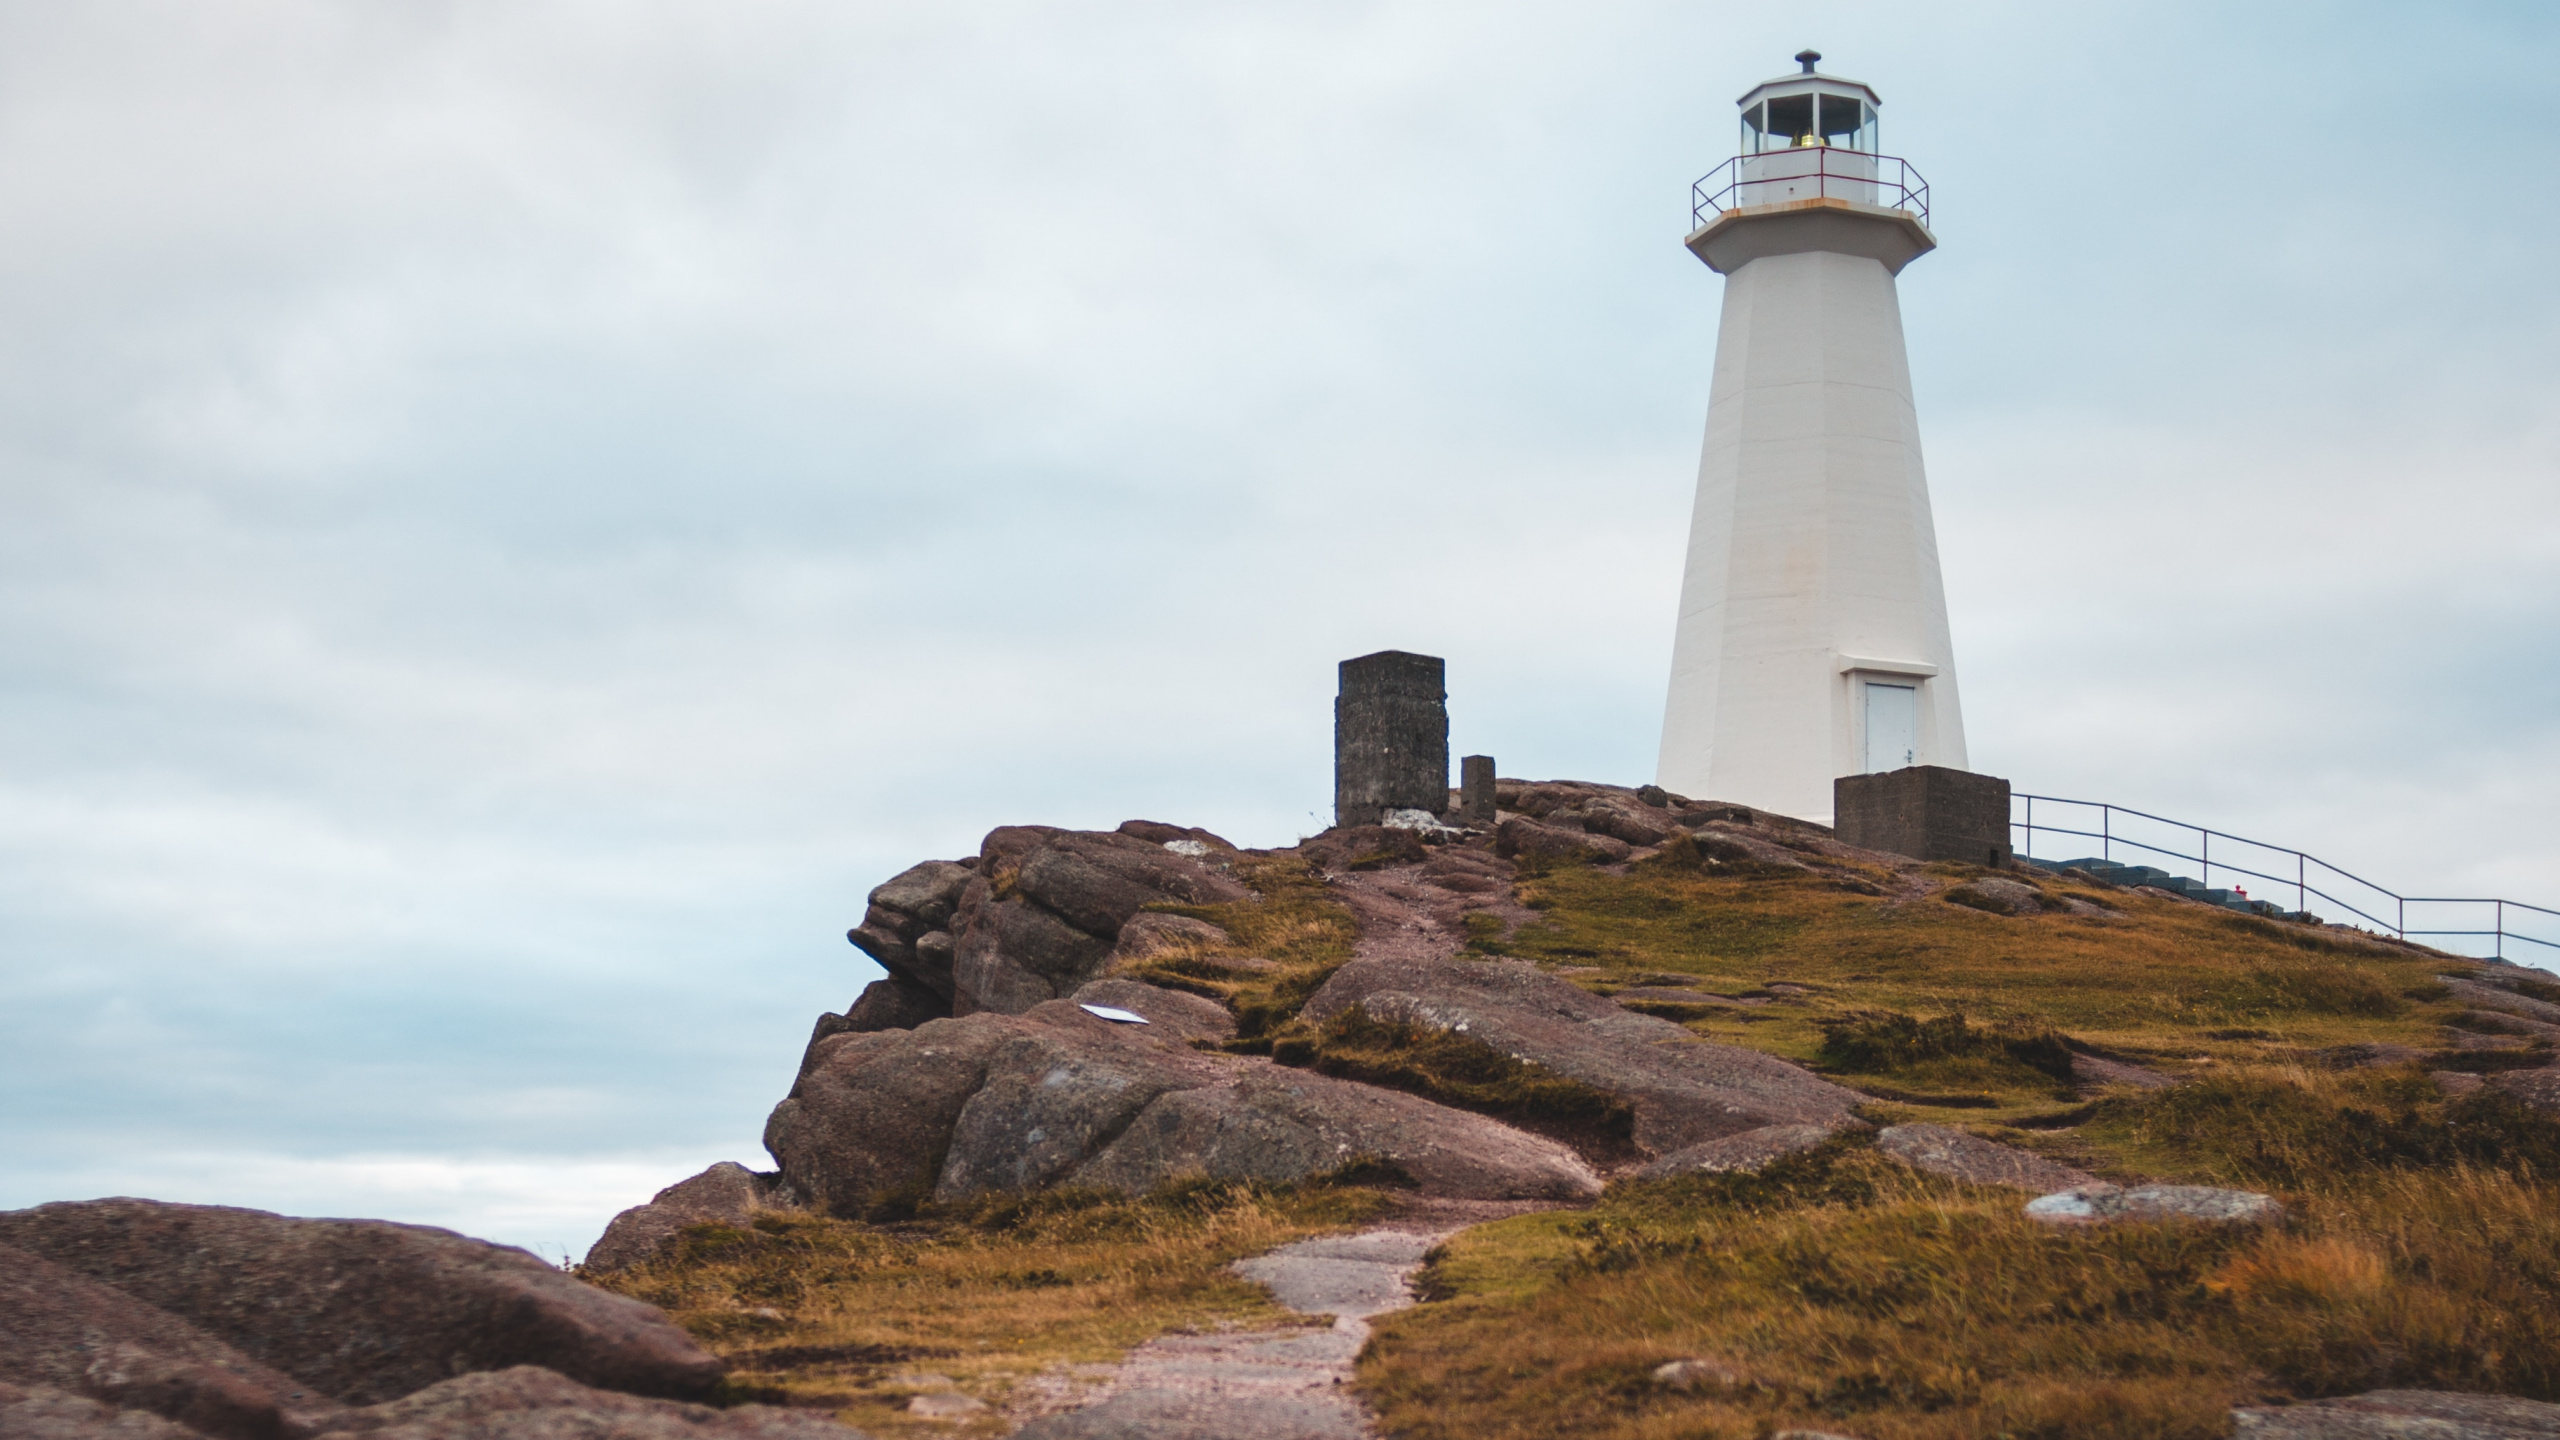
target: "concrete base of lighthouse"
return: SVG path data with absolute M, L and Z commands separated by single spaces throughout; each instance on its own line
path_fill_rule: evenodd
M 1726 215 L 1689 242 L 1727 280 L 1657 778 L 1668 789 L 1830 822 L 1835 777 L 1919 765 L 1967 768 L 1955 672 L 1894 276 L 1934 242 L 1907 213 L 1819 201 Z

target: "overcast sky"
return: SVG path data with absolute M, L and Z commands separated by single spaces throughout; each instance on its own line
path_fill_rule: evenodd
M 750 1162 L 813 1019 L 875 974 L 841 939 L 872 883 L 1009 821 L 1105 826 L 1142 814 L 1281 845 L 1323 823 L 1334 661 L 1388 646 L 1448 656 L 1455 744 L 1521 776 L 1650 779 L 1721 284 L 1682 249 L 1690 181 L 1732 153 L 1734 98 L 1810 44 L 1884 95 L 1883 142 L 1930 178 L 1941 246 L 1901 280 L 1974 764 L 2033 792 L 2103 798 L 2306 848 L 2403 890 L 2560 902 L 2560 182 L 2560 13 L 2544 5 L 1459 3 L 382 3 L 0 1 L 0 1206 L 121 1193 L 438 1222 L 558 1254 L 582 1250 L 612 1212 L 718 1158 Z

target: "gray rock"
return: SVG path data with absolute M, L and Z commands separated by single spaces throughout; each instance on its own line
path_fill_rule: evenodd
M 1611 796 L 1586 802 L 1578 811 L 1585 832 L 1615 839 L 1632 847 L 1644 847 L 1662 844 L 1681 831 L 1662 810 L 1649 807 L 1631 796 Z
M 2552 1440 L 2560 1435 L 2560 1405 L 2505 1396 L 2434 1391 L 2389 1390 L 2276 1407 L 2240 1408 L 2230 1412 L 2236 1435 L 2257 1440 Z
M 209 1440 L 203 1433 L 142 1410 L 127 1410 L 49 1386 L 23 1386 L 0 1381 L 0 1435 L 12 1440 Z
M 908 869 L 871 891 L 864 921 L 848 933 L 848 939 L 893 973 L 905 976 L 949 1001 L 953 993 L 949 940 L 930 952 L 919 943 L 928 935 L 946 930 L 975 871 L 954 862 L 927 861 Z
M 982 1084 L 958 1116 L 935 1190 L 936 1198 L 960 1198 L 988 1191 L 1023 1191 L 1048 1187 L 1085 1162 L 1116 1137 L 1151 1102 L 1168 1091 L 1213 1085 L 1223 1078 L 1212 1063 L 1135 1036 L 1082 1032 L 1067 1023 L 1029 1025 L 990 1054 Z M 1065 1019 L 1034 1013 L 1041 1020 Z
M 2073 1083 L 2084 1090 L 2111 1085 L 2127 1085 L 2147 1089 L 2168 1088 L 2178 1083 L 2174 1077 L 2138 1065 L 2075 1052 L 2071 1060 Z
M 719 1162 L 694 1176 L 658 1192 L 650 1202 L 618 1213 L 585 1257 L 585 1267 L 603 1272 L 646 1262 L 688 1225 L 716 1221 L 745 1226 L 767 1203 L 778 1177 L 754 1172 L 732 1162 Z
M 1790 1123 L 1837 1129 L 1866 1098 L 1775 1057 L 1702 1039 L 1672 1022 L 1632 1013 L 1524 963 L 1509 961 L 1366 959 L 1344 966 L 1311 999 L 1302 1013 L 1319 1024 L 1357 1004 L 1375 1018 L 1461 1033 L 1504 1053 L 1618 1097 L 1634 1110 L 1636 1144 L 1658 1156 L 1745 1131 Z
M 1716 1361 L 1700 1358 L 1689 1358 L 1667 1362 L 1651 1370 L 1652 1381 L 1666 1388 L 1692 1393 L 1713 1393 L 1745 1388 L 1749 1383 L 1747 1376 L 1735 1368 Z
M 392 1402 L 351 1413 L 320 1437 L 366 1437 L 370 1440 L 861 1440 L 861 1434 L 818 1413 L 755 1405 L 725 1409 L 611 1393 L 582 1386 L 546 1369 L 528 1366 L 448 1380 Z
M 2560 1024 L 2560 1006 L 2514 992 L 2501 983 L 2509 977 L 2497 976 L 2493 979 L 2445 975 L 2436 977 L 2457 998 L 2475 1007 L 2494 1010 L 2547 1023 Z
M 1074 1175 L 1074 1182 L 1139 1194 L 1185 1174 L 1282 1182 L 1304 1179 L 1360 1158 L 1383 1160 L 1402 1168 L 1425 1194 L 1476 1199 L 1585 1199 L 1600 1192 L 1600 1178 L 1566 1147 L 1487 1119 L 1395 1092 L 1251 1061 L 1234 1063 L 1238 1078 L 1231 1086 L 1170 1091 L 1147 1106 L 1114 1142 Z
M 1807 1124 L 1782 1124 L 1745 1131 L 1683 1148 L 1652 1161 L 1637 1172 L 1637 1179 L 1661 1179 L 1687 1174 L 1736 1172 L 1755 1173 L 1783 1156 L 1817 1148 L 1843 1127 Z
M 763 1140 L 787 1183 L 813 1206 L 830 1213 L 857 1214 L 884 1196 L 905 1192 L 922 1196 L 935 1184 L 959 1114 L 982 1084 L 990 1057 L 1023 1031 L 1024 1022 L 996 1014 L 930 1021 L 914 1030 L 834 1035 L 814 1046 L 809 1068 L 768 1119 Z
M 1534 859 L 1606 863 L 1626 859 L 1633 848 L 1624 841 L 1605 835 L 1559 827 L 1516 816 L 1501 821 L 1496 830 L 1496 853 L 1505 858 L 1525 856 Z
M 1929 1124 L 1906 1124 L 1887 1127 L 1877 1134 L 1877 1149 L 1921 1171 L 1968 1183 L 2026 1190 L 2042 1195 L 2099 1183 L 2097 1177 L 2018 1148 L 1983 1139 L 1949 1127 Z
M 537 1363 L 604 1388 L 667 1396 L 697 1396 L 719 1380 L 723 1366 L 652 1306 L 586 1285 L 531 1254 L 428 1227 L 358 1220 L 297 1219 L 251 1210 L 113 1198 L 0 1213 L 0 1242 L 33 1252 L 168 1312 L 331 1398 L 361 1404 L 397 1397 L 460 1373 Z
M 950 1014 L 950 1002 L 945 996 L 904 976 L 894 974 L 868 985 L 834 1028 L 858 1032 L 913 1028 L 931 1019 L 944 1018 Z
M 302 1431 L 337 1407 L 316 1391 L 187 1322 L 96 1279 L 24 1250 L 0 1244 L 0 1380 L 74 1393 L 105 1404 L 150 1412 L 215 1440 L 267 1440 Z M 0 1418 L 0 1435 L 23 1434 Z M 102 1422 L 77 1406 L 63 1412 Z
M 1092 981 L 1076 990 L 1064 1004 L 1109 1006 L 1139 1014 L 1168 1037 L 1179 1042 L 1218 1041 L 1234 1036 L 1237 1022 L 1222 1004 L 1207 998 L 1120 978 L 1106 978 Z
M 1108 973 L 1173 952 L 1228 946 L 1233 943 L 1229 931 L 1208 922 L 1186 917 L 1154 913 L 1140 913 L 1121 928 L 1114 946 L 1102 968 Z
M 954 1015 L 981 1013 L 1017 1014 L 1093 977 L 1113 943 L 1079 929 L 1019 897 L 996 901 L 987 882 L 978 881 L 965 892 L 956 932 Z
M 1147 904 L 1168 901 L 1207 905 L 1243 899 L 1249 892 L 1242 884 L 1193 858 L 1179 855 L 1131 835 L 1072 833 L 1055 834 L 1023 857 L 1017 883 L 1021 894 L 1076 927 L 1094 935 L 1113 936 Z
M 2548 1112 L 2560 1113 L 2560 1069 L 2546 1067 L 2541 1069 L 2504 1071 L 2486 1077 L 2485 1083 L 2515 1096 L 2534 1108 Z
M 2046 1224 L 2079 1225 L 2124 1221 L 2144 1222 L 2181 1221 L 2213 1224 L 2274 1224 L 2284 1219 L 2284 1208 L 2270 1196 L 2253 1192 L 2199 1186 L 2149 1185 L 2125 1189 L 2097 1182 L 2042 1196 L 2025 1204 L 2024 1213 L 2030 1218 Z

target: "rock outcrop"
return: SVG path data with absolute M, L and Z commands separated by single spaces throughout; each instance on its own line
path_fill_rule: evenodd
M 726 1409 L 596 1390 L 539 1367 L 526 1366 L 460 1376 L 391 1402 L 349 1413 L 313 1440 L 342 1436 L 381 1440 L 861 1440 L 861 1435 L 821 1414 L 752 1404 Z
M 1129 821 L 1115 832 L 1077 832 L 1042 826 L 1005 826 L 988 833 L 977 856 L 958 861 L 929 861 L 913 866 L 871 891 L 864 918 L 846 937 L 890 973 L 867 988 L 845 1014 L 821 1020 L 821 1032 L 909 1030 L 930 1020 L 986 1012 L 1014 1014 L 1072 993 L 1104 972 L 1124 929 L 1147 905 L 1165 902 L 1213 904 L 1241 899 L 1251 893 L 1224 870 L 1220 857 L 1234 849 L 1213 835 L 1147 821 Z
M 179 1318 L 100 1281 L 17 1247 L 0 1245 L 0 1381 L 57 1389 L 111 1406 L 150 1412 L 214 1440 L 264 1440 L 308 1430 L 338 1407 L 304 1384 Z M 27 1433 L 0 1419 L 0 1436 Z
M 1653 1155 L 1664 1155 L 1744 1132 L 1787 1124 L 1839 1129 L 1866 1097 L 1767 1054 L 1708 1041 L 1672 1022 L 1639 1014 L 1516 960 L 1356 960 L 1336 973 L 1304 1007 L 1305 1018 L 1320 1023 L 1357 1006 L 1373 1019 L 1459 1033 L 1500 1052 L 1624 1100 L 1634 1112 L 1634 1142 Z
M 167 1313 L 332 1400 L 358 1405 L 390 1400 L 463 1373 L 535 1363 L 599 1388 L 682 1399 L 703 1394 L 718 1380 L 723 1367 L 654 1307 L 586 1285 L 527 1253 L 428 1227 L 374 1221 L 291 1218 L 253 1210 L 112 1198 L 0 1213 L 0 1244 L 13 1245 Z
M 1202 1052 L 1188 1042 L 1218 1030 L 1209 1002 L 1124 981 L 1104 981 L 1018 1015 L 978 1014 L 930 1022 L 911 1031 L 833 1034 L 813 1044 L 799 1083 L 767 1123 L 766 1141 L 788 1183 L 823 1209 L 852 1214 L 896 1196 L 956 1198 L 988 1190 L 1083 1184 L 1138 1194 L 1184 1175 L 1293 1182 L 1365 1158 L 1399 1167 L 1427 1193 L 1477 1199 L 1571 1199 L 1598 1193 L 1599 1178 L 1563 1146 L 1419 1098 L 1276 1067 L 1264 1059 Z M 1105 1004 L 1149 1017 L 1146 1025 L 1117 1024 L 1086 1012 L 1083 1003 Z
M 618 1213 L 585 1258 L 587 1268 L 603 1271 L 619 1269 L 647 1260 L 687 1225 L 715 1221 L 738 1225 L 749 1223 L 757 1212 L 778 1201 L 781 1209 L 791 1198 L 787 1190 L 777 1194 L 780 1176 L 751 1171 L 733 1162 L 720 1162 L 680 1183 L 661 1190 L 650 1202 Z

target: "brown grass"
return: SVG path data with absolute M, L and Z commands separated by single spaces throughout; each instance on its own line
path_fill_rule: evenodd
M 1026 1381 L 1079 1364 L 1110 1362 L 1149 1337 L 1187 1328 L 1268 1327 L 1290 1318 L 1258 1289 L 1224 1272 L 1228 1262 L 1297 1239 L 1351 1228 L 1383 1207 L 1375 1191 L 1317 1185 L 1278 1187 L 1202 1183 L 1175 1187 L 1143 1200 L 1065 1191 L 933 1209 L 914 1222 L 887 1226 L 777 1214 L 745 1227 L 693 1226 L 668 1257 L 640 1269 L 586 1279 L 666 1308 L 682 1326 L 733 1364 L 728 1398 L 827 1408 L 874 1434 L 955 1433 L 950 1425 L 911 1420 L 902 1409 L 909 1395 L 947 1386 L 903 1377 L 929 1373 L 997 1407 L 1022 1400 Z M 991 1412 L 956 1434 L 993 1434 L 1005 1427 Z
M 2368 1172 L 2292 1196 L 2294 1224 L 2261 1231 L 2150 1224 L 2055 1232 L 2023 1219 L 2019 1195 L 1923 1177 L 1854 1144 L 1783 1162 L 1764 1175 L 1619 1187 L 1594 1213 L 1527 1217 L 1465 1233 L 1445 1247 L 1430 1276 L 1437 1302 L 1386 1320 L 1362 1367 L 1362 1382 L 1395 1436 L 1491 1440 L 1535 1436 L 1757 1436 L 1787 1425 L 1846 1430 L 1874 1440 L 1991 1436 L 2222 1437 L 2233 1404 L 2396 1386 L 2560 1395 L 2560 1188 L 2546 1179 L 2472 1166 Z M 1745 1378 L 1732 1390 L 1682 1394 L 1651 1381 L 1654 1366 L 1685 1357 L 1710 1358 Z

